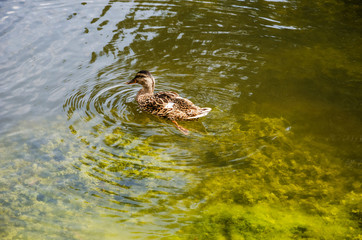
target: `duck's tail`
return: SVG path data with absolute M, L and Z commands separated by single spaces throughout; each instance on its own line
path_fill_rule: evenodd
M 201 110 L 199 114 L 195 116 L 188 118 L 191 119 L 195 119 L 203 117 L 207 115 L 212 109 L 207 107 L 199 109 Z

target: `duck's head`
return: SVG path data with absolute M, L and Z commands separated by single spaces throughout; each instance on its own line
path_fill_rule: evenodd
M 133 79 L 128 82 L 125 83 L 128 84 L 132 84 L 137 83 L 141 85 L 145 88 L 149 88 L 153 90 L 155 85 L 155 80 L 151 73 L 149 71 L 145 70 L 140 70 Z

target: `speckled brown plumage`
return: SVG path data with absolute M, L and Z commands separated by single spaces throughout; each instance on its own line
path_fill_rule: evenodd
M 207 115 L 211 110 L 210 108 L 201 108 L 192 103 L 190 100 L 181 97 L 176 93 L 171 91 L 154 93 L 155 80 L 154 79 L 150 72 L 144 70 L 137 73 L 135 77 L 130 81 L 126 83 L 129 84 L 138 83 L 144 87 L 137 93 L 136 100 L 142 110 L 161 117 L 169 119 L 174 122 L 181 131 L 186 134 L 187 129 L 185 129 L 178 125 L 176 121 L 183 120 L 193 120 Z

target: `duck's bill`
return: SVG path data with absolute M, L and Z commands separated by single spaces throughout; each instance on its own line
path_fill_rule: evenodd
M 126 84 L 132 84 L 136 83 L 135 79 L 133 79 L 127 82 L 124 83 Z

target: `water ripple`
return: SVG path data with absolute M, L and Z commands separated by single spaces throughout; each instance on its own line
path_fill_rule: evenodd
M 97 199 L 98 206 L 107 210 L 112 217 L 117 217 L 120 221 L 124 221 L 136 213 L 142 216 L 152 207 L 158 199 L 163 199 L 176 192 L 189 181 L 188 173 L 194 164 L 191 160 L 189 153 L 184 151 L 171 143 L 169 137 L 161 136 L 157 127 L 164 123 L 152 120 L 145 125 L 150 116 L 139 111 L 133 100 L 138 89 L 131 87 L 118 78 L 107 81 L 103 78 L 108 74 L 102 74 L 102 79 L 91 79 L 80 85 L 70 93 L 63 106 L 68 115 L 69 129 L 86 149 L 78 162 L 74 164 L 74 168 L 83 173 L 95 182 L 94 187 L 89 191 L 78 189 L 85 194 L 90 194 L 90 198 Z

